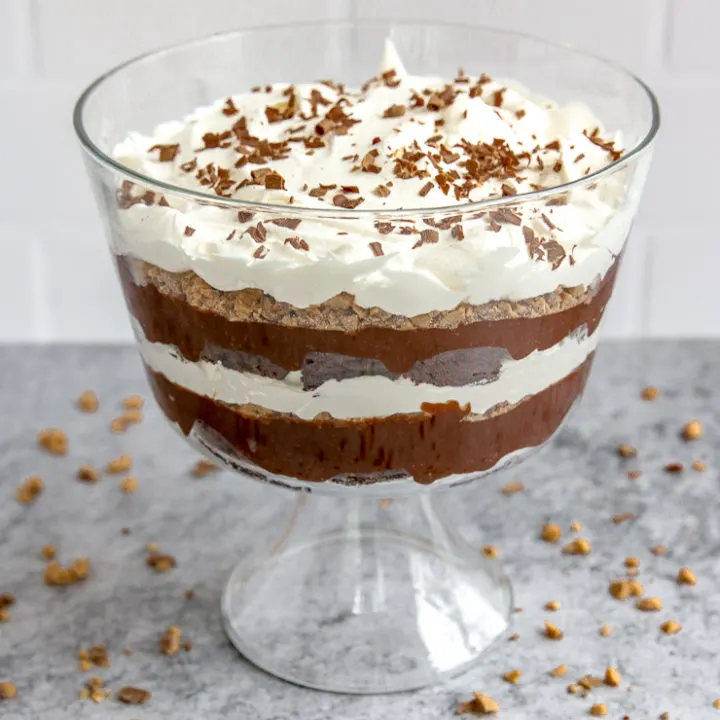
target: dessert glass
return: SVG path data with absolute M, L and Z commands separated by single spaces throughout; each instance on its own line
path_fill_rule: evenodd
M 173 426 L 200 451 L 242 476 L 298 490 L 290 520 L 282 523 L 276 540 L 237 563 L 222 599 L 222 615 L 230 640 L 246 658 L 271 673 L 301 685 L 333 691 L 361 693 L 401 691 L 420 687 L 468 669 L 508 629 L 513 607 L 511 587 L 498 564 L 465 539 L 471 497 L 482 503 L 483 482 L 466 489 L 463 503 L 453 503 L 454 489 L 525 458 L 553 437 L 583 393 L 600 325 L 646 176 L 659 120 L 657 101 L 641 80 L 603 60 L 529 36 L 465 25 L 389 21 L 317 23 L 246 30 L 206 38 L 137 58 L 99 78 L 81 95 L 74 119 L 155 398 Z M 113 148 L 132 131 L 144 131 L 225 95 L 264 83 L 308 81 L 328 76 L 358 86 L 372 71 L 388 36 L 416 74 L 455 76 L 458 66 L 516 80 L 561 103 L 584 102 L 609 129 L 621 131 L 626 152 L 601 170 L 559 187 L 465 205 L 390 211 L 282 206 L 228 199 L 148 178 L 113 159 Z M 615 197 L 615 210 L 598 231 L 617 250 L 595 281 L 512 302 L 500 296 L 484 303 L 403 316 L 364 306 L 347 290 L 348 279 L 367 270 L 319 257 L 338 292 L 320 293 L 311 307 L 292 307 L 260 289 L 224 290 L 190 269 L 147 261 L 168 226 L 162 222 L 128 223 L 129 213 L 163 210 L 213 212 L 228 228 L 250 216 L 265 227 L 297 219 L 308 228 L 329 224 L 350 238 L 361 223 L 378 229 L 403 222 L 447 230 L 460 223 L 466 234 L 489 217 L 506 218 L 566 204 L 574 191 Z M 140 260 L 129 249 L 141 234 L 150 249 Z M 313 279 L 299 271 L 277 282 L 308 283 Z M 241 380 L 249 371 L 260 374 L 259 386 L 246 387 Z M 426 262 L 441 265 L 444 257 L 429 248 Z M 418 387 L 433 390 L 416 402 Z M 481 262 L 467 272 L 486 273 Z M 564 261 L 583 263 L 582 254 Z

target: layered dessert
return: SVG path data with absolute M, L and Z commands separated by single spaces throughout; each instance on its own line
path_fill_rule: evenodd
M 133 133 L 115 148 L 115 159 L 153 185 L 126 180 L 117 191 L 113 245 L 143 359 L 159 403 L 171 422 L 237 467 L 272 478 L 362 484 L 409 478 L 421 483 L 469 477 L 494 469 L 553 435 L 583 390 L 634 209 L 622 166 L 601 172 L 622 159 L 622 138 L 610 135 L 586 106 L 555 104 L 514 82 L 458 72 L 456 78 L 413 77 L 388 43 L 380 73 L 356 89 L 331 81 L 297 85 L 275 84 L 224 97 L 146 135 Z

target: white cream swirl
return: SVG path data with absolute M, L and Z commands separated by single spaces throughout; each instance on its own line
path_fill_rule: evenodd
M 182 121 L 159 125 L 150 137 L 133 133 L 115 148 L 114 155 L 122 164 L 148 177 L 183 188 L 212 193 L 208 182 L 226 197 L 274 205 L 275 209 L 249 208 L 245 216 L 219 202 L 200 203 L 167 192 L 162 203 L 127 202 L 113 219 L 114 249 L 174 272 L 191 270 L 220 291 L 259 288 L 276 299 L 301 307 L 320 303 L 343 291 L 354 295 L 359 305 L 407 316 L 451 309 L 463 301 L 478 305 L 493 300 L 518 300 L 547 293 L 561 286 L 588 285 L 606 273 L 623 247 L 640 191 L 628 192 L 629 176 L 625 169 L 590 186 L 565 193 L 564 204 L 518 201 L 510 216 L 466 211 L 467 203 L 566 184 L 607 165 L 621 144 L 619 136 L 608 146 L 601 125 L 588 108 L 576 104 L 560 107 L 514 83 L 467 76 L 449 79 L 409 76 L 389 43 L 380 75 L 357 91 L 320 83 L 290 86 L 281 84 L 220 100 L 197 110 Z M 515 158 L 515 168 L 506 172 L 470 167 L 467 160 L 487 158 L 491 147 L 501 147 L 497 162 Z M 285 148 L 252 156 L 247 137 Z M 342 110 L 334 127 L 315 129 L 334 107 Z M 404 209 L 406 222 L 384 222 L 382 212 Z M 399 159 L 409 158 L 411 178 L 398 177 Z M 146 189 L 135 186 L 125 196 L 141 196 Z M 218 183 L 218 169 L 227 169 L 227 181 Z M 276 182 L 266 182 L 259 176 L 271 171 Z M 320 197 L 320 185 L 336 186 Z M 288 228 L 287 218 L 301 221 Z M 431 208 L 450 207 L 444 214 Z

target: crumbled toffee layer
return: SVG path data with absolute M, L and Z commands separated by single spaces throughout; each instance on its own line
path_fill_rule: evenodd
M 233 322 L 241 321 L 273 324 L 296 328 L 326 329 L 350 332 L 373 327 L 383 327 L 404 330 L 432 328 L 452 328 L 469 323 L 517 318 L 532 318 L 564 311 L 586 303 L 591 299 L 597 287 L 559 287 L 552 293 L 518 301 L 499 300 L 479 305 L 462 303 L 452 310 L 440 310 L 411 317 L 391 314 L 377 307 L 367 308 L 357 305 L 354 296 L 348 293 L 341 293 L 320 304 L 301 308 L 279 301 L 255 288 L 225 292 L 215 289 L 193 272 L 172 273 L 140 260 L 125 256 L 117 259 L 137 285 L 152 285 L 164 294 L 181 299 L 193 308 L 211 312 Z
M 565 290 L 524 303 L 494 302 L 481 308 L 493 319 L 481 319 L 446 327 L 404 325 L 402 330 L 392 324 L 360 327 L 357 322 L 353 331 L 330 328 L 324 323 L 305 327 L 318 308 L 291 309 L 296 318 L 307 316 L 303 326 L 248 320 L 230 320 L 207 303 L 202 308 L 164 286 L 161 290 L 156 283 L 136 284 L 130 260 L 119 256 L 118 265 L 129 308 L 149 341 L 175 346 L 186 360 L 196 362 L 219 348 L 225 351 L 239 351 L 251 356 L 245 360 L 267 370 L 275 366 L 287 371 L 301 370 L 313 353 L 377 360 L 392 374 L 417 372 L 417 365 L 444 353 L 480 348 L 502 348 L 514 359 L 521 359 L 536 350 L 546 350 L 584 327 L 589 335 L 597 328 L 612 292 L 618 261 L 594 289 L 569 296 Z M 512 315 L 508 312 L 514 305 L 563 308 L 544 314 Z M 215 299 L 223 295 L 205 285 Z M 159 271 L 162 277 L 185 277 Z M 569 297 L 573 298 L 572 304 L 563 302 Z M 454 310 L 443 314 L 450 317 Z
M 362 476 L 390 471 L 405 472 L 418 482 L 426 484 L 447 476 L 489 470 L 508 454 L 524 448 L 540 445 L 554 433 L 584 388 L 593 360 L 592 354 L 573 372 L 560 381 L 514 405 L 497 406 L 489 415 L 470 415 L 469 408 L 460 407 L 457 402 L 423 405 L 423 412 L 360 420 L 342 420 L 321 416 L 310 421 L 252 406 L 230 406 L 189 391 L 148 368 L 147 372 L 157 401 L 169 419 L 187 436 L 196 424 L 214 430 L 243 458 L 268 472 L 308 481 L 324 481 L 339 475 Z

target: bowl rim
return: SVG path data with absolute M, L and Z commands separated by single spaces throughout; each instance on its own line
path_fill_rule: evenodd
M 440 215 L 489 210 L 501 206 L 532 202 L 545 202 L 555 196 L 591 185 L 633 163 L 651 147 L 660 129 L 661 117 L 659 103 L 653 91 L 640 77 L 620 64 L 567 43 L 556 42 L 534 34 L 477 24 L 402 18 L 378 20 L 355 19 L 294 22 L 255 26 L 207 35 L 139 54 L 111 68 L 96 78 L 82 91 L 73 109 L 73 128 L 84 150 L 100 165 L 146 188 L 195 202 L 239 210 L 261 210 L 296 215 L 311 215 L 315 217 L 354 217 L 365 216 L 388 218 L 407 216 L 409 212 L 425 215 Z M 647 132 L 636 144 L 619 158 L 581 178 L 548 188 L 467 203 L 457 203 L 432 207 L 393 209 L 348 209 L 332 207 L 323 208 L 256 201 L 222 197 L 210 192 L 187 188 L 146 175 L 128 167 L 100 148 L 89 135 L 84 122 L 85 109 L 96 91 L 106 82 L 127 68 L 177 51 L 252 33 L 312 27 L 362 27 L 382 26 L 391 29 L 395 26 L 416 26 L 442 28 L 474 29 L 516 39 L 525 39 L 540 43 L 551 49 L 567 51 L 599 62 L 634 82 L 645 94 L 651 108 L 651 120 Z

